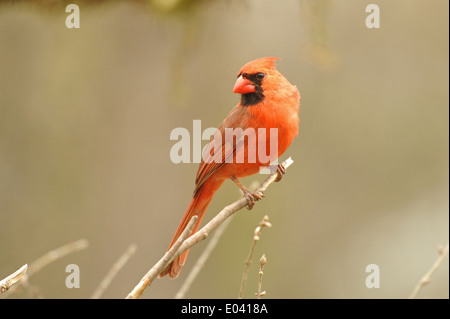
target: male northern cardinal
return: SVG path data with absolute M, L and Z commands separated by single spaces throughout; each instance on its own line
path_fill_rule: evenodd
M 262 199 L 261 194 L 252 193 L 239 182 L 238 178 L 252 175 L 258 172 L 261 167 L 267 166 L 284 153 L 298 133 L 299 123 L 299 107 L 300 95 L 296 87 L 290 84 L 284 76 L 276 70 L 275 61 L 279 58 L 267 57 L 254 60 L 245 64 L 239 72 L 232 92 L 241 94 L 241 101 L 227 116 L 209 143 L 204 154 L 196 176 L 193 198 L 178 227 L 169 248 L 173 245 L 186 227 L 192 216 L 197 215 L 198 219 L 191 234 L 197 231 L 207 208 L 214 194 L 227 179 L 233 180 L 243 192 L 249 203 L 248 208 L 252 208 L 255 200 Z M 188 254 L 188 250 L 175 259 L 159 276 L 162 277 L 168 274 L 172 278 L 176 278 L 185 262 Z M 267 151 L 274 139 L 278 146 L 274 153 L 262 160 L 259 156 L 255 160 L 237 161 L 236 158 L 247 158 L 249 154 L 259 154 L 258 150 L 263 148 Z M 244 131 L 250 127 L 259 132 L 259 129 L 265 129 L 266 134 L 246 135 L 227 137 L 226 128 L 236 129 L 240 127 Z M 278 164 L 278 180 L 284 173 L 284 168 Z M 278 134 L 270 134 L 270 128 L 276 128 Z M 213 145 L 218 145 L 219 152 L 212 152 Z

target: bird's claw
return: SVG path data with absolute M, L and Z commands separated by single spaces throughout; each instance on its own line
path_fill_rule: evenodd
M 277 171 L 278 175 L 276 179 L 275 178 L 275 182 L 279 182 L 282 178 L 286 171 L 286 170 L 282 164 L 278 164 L 280 165 L 277 165 Z
M 262 200 L 265 196 L 265 195 L 260 192 L 254 192 L 246 191 L 245 193 L 244 191 L 244 196 L 247 200 L 248 206 L 247 204 L 247 209 L 250 210 L 254 207 L 256 201 Z

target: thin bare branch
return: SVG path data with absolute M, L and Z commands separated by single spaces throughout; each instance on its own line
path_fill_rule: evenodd
M 175 243 L 155 265 L 149 270 L 131 292 L 127 295 L 126 299 L 138 299 L 142 295 L 144 291 L 153 281 L 166 267 L 174 258 L 174 254 L 178 251 L 181 245 L 190 234 L 199 217 L 194 215 L 189 222 L 187 226 L 178 239 Z
M 251 264 L 254 251 L 255 247 L 257 243 L 260 239 L 261 232 L 264 227 L 271 227 L 271 224 L 269 222 L 269 218 L 266 214 L 263 219 L 258 225 L 255 230 L 253 239 L 249 254 L 245 262 L 243 274 L 241 282 L 240 290 L 238 298 L 242 299 L 243 297 L 247 281 L 249 268 Z
M 225 230 L 228 226 L 232 219 L 228 218 L 221 224 L 213 234 L 208 244 L 196 262 L 180 289 L 175 296 L 175 299 L 182 299 L 203 267 L 209 257 L 211 253 L 214 249 Z
M 438 253 L 439 255 L 437 259 L 431 267 L 425 274 L 418 283 L 412 292 L 409 297 L 409 299 L 414 299 L 422 288 L 426 285 L 431 282 L 431 278 L 432 276 L 440 266 L 443 261 L 447 255 L 449 251 L 449 243 L 447 243 L 444 247 L 440 246 L 439 248 L 438 246 Z
M 45 267 L 49 264 L 70 254 L 87 248 L 89 244 L 86 239 L 82 239 L 75 241 L 62 246 L 48 252 L 42 256 L 31 263 L 30 263 L 28 271 L 28 277 L 30 277 L 41 270 L 41 269 Z
M 258 290 L 256 294 L 257 298 L 259 299 L 266 294 L 266 291 L 262 291 L 262 286 L 263 270 L 264 266 L 267 262 L 267 259 L 264 253 L 259 261 L 260 265 L 259 276 L 258 286 Z
M 12 286 L 22 278 L 22 276 L 26 274 L 28 267 L 27 263 L 26 264 L 13 273 L 2 280 L 0 282 L 0 294 L 1 294 L 7 291 Z
M 103 294 L 109 286 L 114 278 L 115 278 L 117 274 L 134 254 L 137 248 L 136 244 L 131 244 L 127 249 L 115 263 L 94 292 L 91 297 L 91 299 L 99 299 Z
M 212 219 L 202 228 L 194 234 L 186 239 L 181 240 L 181 235 L 177 242 L 182 244 L 179 246 L 175 244 L 141 280 L 141 282 L 127 295 L 126 299 L 135 299 L 140 297 L 144 291 L 151 283 L 174 259 L 193 246 L 203 240 L 207 238 L 209 234 L 213 231 L 228 218 L 236 212 L 248 205 L 247 198 L 243 197 L 241 199 L 227 206 Z M 262 193 L 278 178 L 278 173 L 276 172 L 267 177 L 260 185 L 254 193 Z M 290 157 L 286 160 L 282 164 L 286 170 L 294 162 Z M 168 253 L 173 250 L 173 255 Z M 195 216 L 191 219 L 191 223 Z M 173 248 L 178 248 L 177 250 Z
M 30 295 L 35 298 L 42 298 L 42 294 L 38 288 L 32 286 L 29 282 L 30 277 L 38 272 L 51 263 L 66 256 L 70 254 L 84 249 L 88 247 L 89 243 L 86 239 L 80 239 L 57 248 L 46 253 L 45 254 L 29 264 L 26 276 L 22 276 L 22 277 L 18 284 L 14 286 L 9 290 L 7 294 L 7 298 L 16 291 L 19 287 L 23 287 L 27 289 Z
M 172 259 L 168 264 L 174 259 L 185 251 L 201 241 L 207 238 L 209 234 L 213 231 L 222 223 L 228 218 L 235 213 L 248 205 L 248 200 L 244 197 L 243 197 L 232 204 L 228 205 L 220 212 L 214 217 L 202 228 L 183 242 L 179 249 Z M 260 185 L 256 190 L 255 193 L 264 193 L 267 189 L 278 177 L 278 173 L 273 173 L 266 178 Z M 290 158 L 282 163 L 285 169 L 292 165 L 294 161 Z

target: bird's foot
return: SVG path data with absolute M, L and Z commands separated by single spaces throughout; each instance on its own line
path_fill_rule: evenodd
M 243 189 L 244 195 L 244 196 L 247 200 L 248 206 L 247 204 L 247 209 L 250 210 L 254 207 L 256 201 L 262 200 L 265 196 L 262 192 L 250 192 L 249 190 L 245 189 L 244 191 Z
M 277 171 L 278 175 L 276 179 L 275 178 L 275 182 L 279 182 L 282 178 L 286 171 L 286 170 L 282 164 L 278 164 L 280 165 L 277 165 Z
M 231 180 L 236 183 L 236 185 L 240 188 L 243 193 L 243 197 L 246 198 L 248 204 L 246 209 L 250 210 L 253 208 L 256 201 L 262 200 L 265 195 L 260 191 L 252 192 L 250 191 L 238 181 L 236 177 L 232 176 L 231 175 Z

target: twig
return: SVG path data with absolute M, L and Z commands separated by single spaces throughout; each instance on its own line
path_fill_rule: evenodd
M 26 288 L 32 296 L 42 297 L 42 296 L 37 288 L 31 286 L 28 281 L 30 277 L 38 272 L 49 264 L 72 253 L 82 250 L 88 247 L 89 243 L 86 239 L 82 239 L 72 242 L 50 251 L 45 254 L 29 264 L 27 274 L 21 278 L 20 282 L 15 286 L 10 289 L 7 297 L 11 294 L 15 292 L 17 288 L 21 286 Z
M 199 242 L 207 238 L 207 236 L 229 217 L 241 209 L 247 206 L 248 202 L 246 198 L 242 197 L 241 199 L 227 206 L 213 218 L 202 228 L 183 242 L 176 254 L 174 255 L 172 260 Z M 273 173 L 266 178 L 255 191 L 257 193 L 264 193 L 269 186 L 276 180 L 278 175 L 277 173 Z M 285 169 L 292 165 L 294 161 L 290 158 L 282 163 Z
M 189 222 L 187 226 L 178 239 L 175 243 L 156 264 L 152 267 L 135 287 L 127 296 L 126 299 L 137 299 L 141 296 L 144 291 L 153 281 L 165 268 L 174 258 L 174 254 L 178 251 L 181 245 L 189 235 L 191 233 L 192 229 L 197 221 L 198 217 L 194 215 Z
M 271 224 L 268 222 L 269 218 L 266 214 L 263 219 L 258 225 L 255 230 L 254 233 L 253 241 L 250 249 L 249 254 L 245 262 L 243 274 L 240 287 L 239 298 L 242 299 L 244 294 L 244 291 L 246 286 L 249 268 L 252 261 L 252 259 L 255 247 L 257 243 L 260 239 L 260 235 L 263 227 L 271 227 Z
M 208 244 L 196 262 L 180 289 L 175 296 L 175 299 L 182 299 L 203 267 L 212 252 L 217 244 L 220 238 L 231 221 L 233 219 L 228 218 L 220 225 L 214 233 L 210 240 Z
M 170 251 L 174 249 L 175 244 L 164 256 L 141 280 L 141 281 L 126 298 L 129 299 L 139 298 L 145 289 L 152 281 L 157 276 L 164 270 L 166 266 L 170 264 L 174 259 L 193 246 L 203 240 L 214 230 L 229 217 L 236 212 L 248 205 L 248 201 L 244 196 L 241 199 L 227 206 L 212 219 L 205 226 L 188 238 L 184 240 L 172 256 L 167 256 Z M 273 173 L 266 178 L 257 189 L 255 192 L 262 193 L 277 179 L 279 173 Z M 294 161 L 290 158 L 282 163 L 285 169 L 289 167 Z M 171 257 L 167 261 L 165 257 Z M 179 244 L 181 236 L 177 242 Z M 151 276 L 147 276 L 151 272 L 152 272 Z M 155 274 L 158 270 L 159 272 Z
M 257 298 L 259 299 L 267 293 L 264 291 L 262 291 L 262 286 L 263 270 L 264 266 L 267 262 L 267 258 L 266 258 L 265 254 L 263 254 L 259 262 L 260 263 L 259 278 L 258 287 L 258 291 L 256 294 Z
M 444 246 L 446 247 L 439 246 L 438 249 L 439 256 L 432 266 L 425 274 L 418 283 L 412 292 L 409 297 L 409 299 L 414 299 L 422 288 L 424 286 L 430 282 L 431 282 L 431 278 L 433 274 L 434 274 L 441 264 L 447 255 L 449 251 L 449 243 L 448 243 Z
M 50 251 L 31 263 L 30 263 L 28 271 L 28 277 L 29 277 L 38 272 L 49 264 L 70 254 L 84 249 L 88 247 L 89 243 L 86 239 L 81 239 L 76 241 L 72 242 Z
M 1 294 L 7 291 L 12 286 L 21 279 L 22 276 L 27 273 L 28 265 L 26 264 L 12 274 L 0 281 L 0 294 Z
M 109 286 L 118 273 L 128 261 L 136 251 L 137 247 L 135 244 L 131 244 L 118 260 L 114 264 L 92 295 L 90 299 L 99 299 L 103 294 Z

